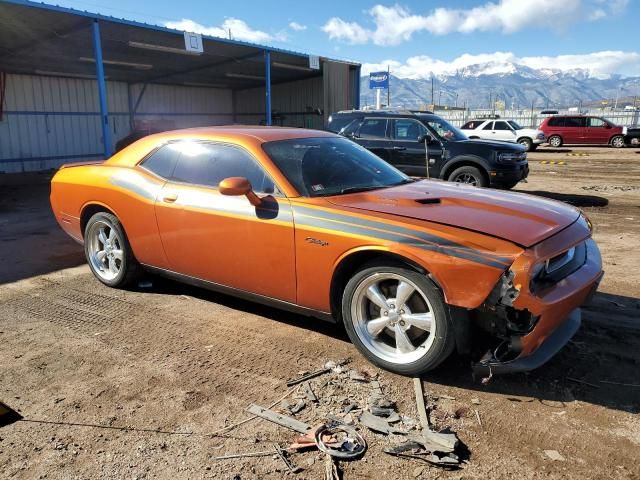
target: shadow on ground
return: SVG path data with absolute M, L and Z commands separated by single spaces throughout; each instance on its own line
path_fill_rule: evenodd
M 567 194 L 563 193 L 543 191 L 536 191 L 514 190 L 516 192 L 529 194 L 539 196 L 550 199 L 561 201 L 577 207 L 605 207 L 609 205 L 609 200 L 603 197 L 591 195 Z
M 514 401 L 537 401 L 560 408 L 566 403 L 576 400 L 634 413 L 640 413 L 640 316 L 640 299 L 602 293 L 597 293 L 590 305 L 583 309 L 583 325 L 570 343 L 545 365 L 532 372 L 498 376 L 493 377 L 487 385 L 471 378 L 471 358 L 454 355 L 434 371 L 422 377 L 429 382 L 472 390 L 494 392 L 508 397 Z M 317 332 L 343 342 L 350 342 L 342 326 L 269 307 L 154 276 L 150 278 L 154 286 L 143 290 L 154 294 L 187 295 L 267 318 L 271 320 Z

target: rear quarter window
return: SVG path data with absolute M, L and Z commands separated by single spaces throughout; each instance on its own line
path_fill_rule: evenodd
M 550 127 L 559 127 L 564 126 L 565 122 L 565 118 L 563 117 L 553 117 L 548 120 L 547 125 Z
M 173 175 L 179 153 L 175 149 L 170 147 L 170 145 L 164 145 L 148 156 L 141 164 L 142 167 L 163 178 L 168 179 Z

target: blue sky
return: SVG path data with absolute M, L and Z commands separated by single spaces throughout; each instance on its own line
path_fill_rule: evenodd
M 134 3 L 123 0 L 55 0 L 59 5 L 215 35 L 228 35 L 229 29 L 234 38 L 332 57 L 353 60 L 363 63 L 365 72 L 389 64 L 398 76 L 414 78 L 426 77 L 432 72 L 439 74 L 478 63 L 493 62 L 498 71 L 510 62 L 535 68 L 585 69 L 597 76 L 616 74 L 640 76 L 640 44 L 638 30 L 640 14 L 640 0 L 444 0 L 391 2 L 355 0 L 347 1 L 235 0 L 173 2 L 138 0 Z

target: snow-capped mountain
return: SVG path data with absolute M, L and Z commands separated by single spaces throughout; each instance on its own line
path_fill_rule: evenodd
M 438 105 L 461 106 L 465 105 L 470 108 L 490 108 L 490 102 L 498 101 L 504 103 L 506 107 L 530 108 L 532 104 L 537 107 L 563 107 L 576 106 L 580 103 L 640 95 L 640 77 L 630 77 L 622 78 L 617 75 L 595 76 L 585 69 L 562 70 L 549 68 L 537 69 L 507 61 L 494 61 L 469 66 L 449 72 L 436 74 L 427 71 L 418 78 L 398 78 L 391 74 L 391 106 L 413 108 L 432 103 L 431 92 L 433 75 L 433 102 Z M 375 91 L 369 90 L 368 76 L 361 78 L 361 105 L 371 105 L 375 103 Z M 386 94 L 382 97 L 386 100 Z

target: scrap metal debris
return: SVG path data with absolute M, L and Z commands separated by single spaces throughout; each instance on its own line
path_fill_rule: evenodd
M 307 399 L 315 403 L 318 403 L 318 399 L 313 390 L 309 382 L 307 381 L 302 384 L 302 385 Z
M 360 433 L 354 428 L 347 425 L 334 423 L 321 426 L 316 431 L 314 437 L 315 442 L 319 450 L 333 457 L 344 459 L 354 459 L 364 454 L 367 448 L 366 442 Z M 325 436 L 336 439 L 331 443 L 324 443 Z
M 398 429 L 393 426 L 385 419 L 381 417 L 374 415 L 368 411 L 363 411 L 359 418 L 360 423 L 361 423 L 372 431 L 385 434 L 395 433 L 402 434 L 407 432 Z
M 23 418 L 19 413 L 12 409 L 4 403 L 0 402 L 0 427 L 2 427 L 18 421 Z
M 252 403 L 247 410 L 251 413 L 272 422 L 282 426 L 296 431 L 300 433 L 305 433 L 312 428 L 310 425 L 293 418 L 283 415 Z
M 328 362 L 325 367 L 319 370 L 305 374 L 297 378 L 288 380 L 286 384 L 290 387 L 330 372 L 335 369 L 344 365 L 350 362 L 350 358 L 348 358 L 338 362 Z
M 299 473 L 303 469 L 294 465 L 287 457 L 286 453 L 278 444 L 274 444 L 274 449 L 276 453 L 281 460 L 285 465 L 288 470 L 293 474 Z
M 250 452 L 234 454 L 227 455 L 215 457 L 213 457 L 213 460 L 223 460 L 241 458 L 250 457 L 254 457 L 271 456 L 275 453 L 271 451 Z

